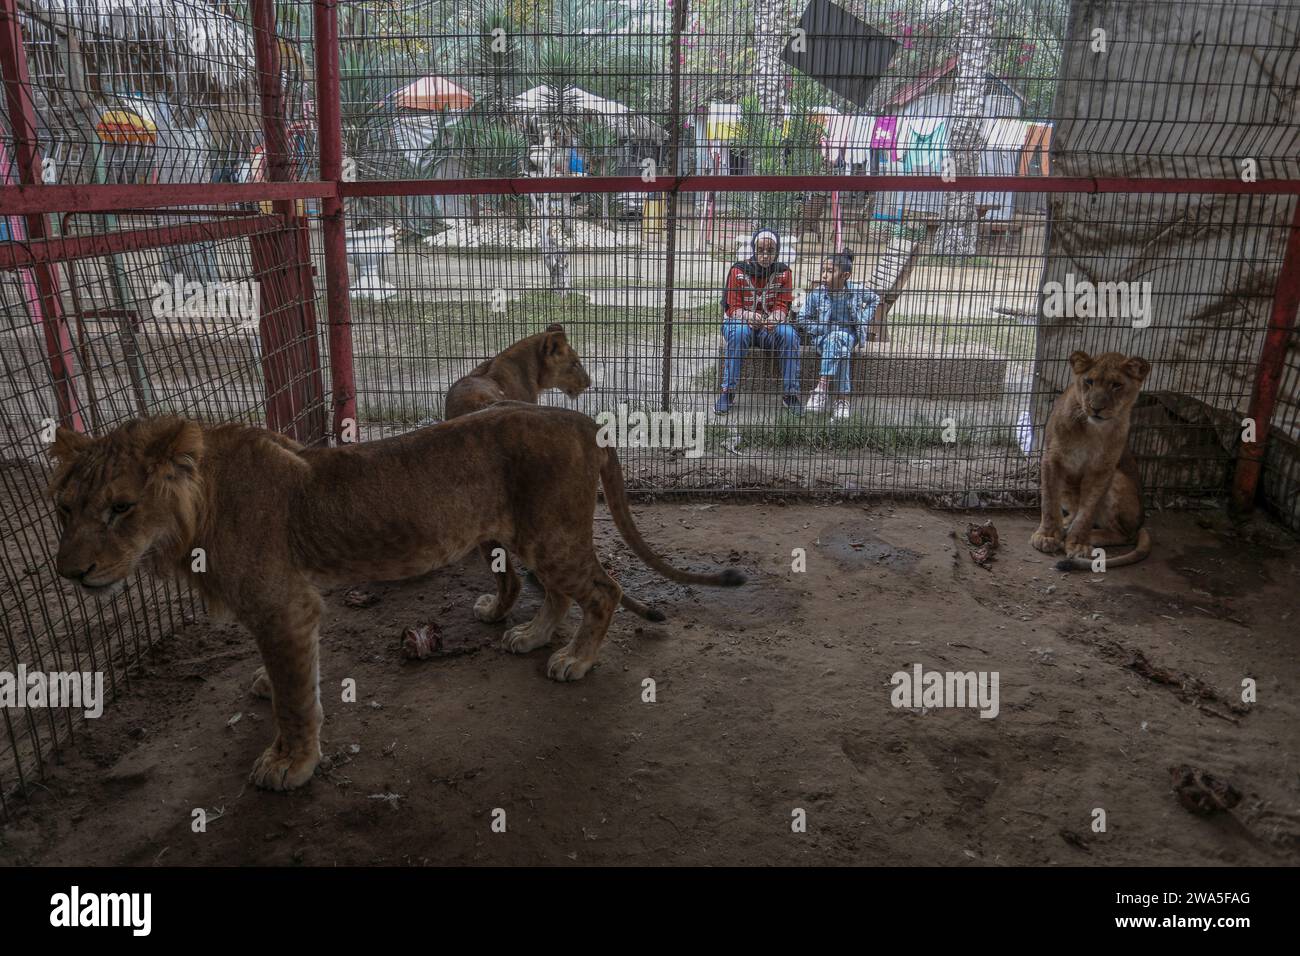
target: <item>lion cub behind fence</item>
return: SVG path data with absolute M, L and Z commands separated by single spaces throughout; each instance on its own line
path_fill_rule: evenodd
M 556 635 L 571 601 L 584 612 L 580 629 L 548 662 L 548 676 L 559 681 L 579 680 L 594 665 L 621 591 L 597 560 L 592 537 L 597 485 L 602 485 L 614 523 L 634 552 L 657 573 L 681 583 L 733 586 L 745 582 L 739 572 L 690 573 L 670 566 L 644 543 L 630 514 L 617 454 L 596 443 L 597 423 L 580 412 L 509 402 L 454 420 L 385 440 L 332 448 L 305 448 L 261 428 L 232 424 L 209 427 L 175 417 L 131 421 L 98 439 L 60 428 L 49 451 L 57 463 L 48 489 L 61 521 L 56 571 L 93 595 L 110 595 L 120 590 L 138 567 L 189 580 L 214 608 L 228 612 L 255 635 L 268 681 L 277 736 L 253 766 L 252 781 L 263 788 L 289 789 L 307 782 L 320 760 L 319 631 L 322 603 L 314 584 L 400 579 L 443 567 L 487 540 L 501 541 L 530 563 L 547 592 L 535 619 L 505 632 L 503 646 L 519 654 L 545 645 Z
M 486 408 L 500 401 L 511 400 L 536 403 L 541 392 L 556 387 L 572 398 L 576 398 L 591 386 L 591 380 L 577 352 L 572 348 L 562 325 L 553 322 L 543 332 L 517 341 L 454 383 L 449 389 L 444 402 L 444 416 L 449 420 Z M 520 580 L 505 549 L 496 540 L 481 543 L 479 550 L 493 575 L 497 586 L 497 596 L 484 595 L 475 608 L 476 617 L 488 624 L 499 621 L 518 596 Z M 623 593 L 620 606 L 650 621 L 665 621 L 665 613 Z
M 448 391 L 444 405 L 444 417 L 449 420 L 489 406 L 499 401 L 510 400 L 536 403 L 541 392 L 551 388 L 558 388 L 571 398 L 576 398 L 592 384 L 577 352 L 569 345 L 563 325 L 552 323 L 544 332 L 519 340 L 454 383 Z
M 1067 557 L 1056 564 L 1058 570 L 1091 569 L 1094 560 L 1093 549 L 1137 542 L 1133 550 L 1104 562 L 1107 569 L 1140 562 L 1150 554 L 1152 540 L 1146 528 L 1139 471 L 1128 442 L 1132 409 L 1151 367 L 1145 359 L 1111 352 L 1094 357 L 1077 350 L 1069 356 L 1074 381 L 1056 401 L 1048 418 L 1041 470 L 1041 521 L 1030 542 L 1033 547 L 1048 554 L 1065 551 Z

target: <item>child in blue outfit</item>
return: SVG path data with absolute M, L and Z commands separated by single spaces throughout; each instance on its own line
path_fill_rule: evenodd
M 849 418 L 847 395 L 850 390 L 850 357 L 856 346 L 860 352 L 867 339 L 868 326 L 880 301 L 876 292 L 847 280 L 852 268 L 853 254 L 847 250 L 826 258 L 823 262 L 820 285 L 806 296 L 798 321 L 799 326 L 810 342 L 820 350 L 822 358 L 819 381 L 804 407 L 809 412 L 825 411 L 829 392 L 833 391 L 838 395 L 833 404 L 833 419 L 840 420 Z

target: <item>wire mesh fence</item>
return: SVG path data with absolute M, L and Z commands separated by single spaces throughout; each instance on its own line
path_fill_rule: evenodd
M 1131 435 L 1150 504 L 1177 506 L 1223 501 L 1242 453 L 1242 420 L 1256 408 L 1267 331 L 1281 332 L 1280 375 L 1261 485 L 1262 500 L 1296 528 L 1300 368 L 1285 306 L 1296 189 L 1263 194 L 1255 185 L 1300 180 L 1298 3 L 1074 3 L 1057 0 L 691 0 L 421 0 L 330 5 L 152 0 L 0 0 L 5 91 L 0 118 L 0 188 L 27 183 L 22 211 L 0 213 L 0 289 L 5 392 L 0 404 L 5 644 L 0 669 L 110 669 L 115 685 L 146 646 L 198 612 L 188 591 L 143 578 L 111 603 L 95 604 L 61 589 L 51 569 L 58 525 L 42 495 L 51 422 L 99 435 L 134 415 L 174 413 L 209 422 L 248 421 L 321 443 L 353 400 L 362 440 L 438 422 L 448 386 L 513 341 L 562 322 L 594 382 L 578 399 L 547 392 L 540 400 L 612 417 L 630 486 L 655 493 L 793 492 L 918 498 L 955 508 L 1033 504 L 1047 407 L 1068 381 L 1071 351 L 1139 353 L 1153 364 Z M 0 801 L 29 786 L 76 724 L 71 711 L 4 711 L 8 741 L 0 755 Z M 121 188 L 90 205 L 33 205 L 27 197 L 69 186 Z M 1098 190 L 1057 191 L 1060 177 L 1143 177 Z M 332 195 L 343 197 L 345 236 L 331 261 Z M 238 201 L 206 201 L 205 191 L 246 185 Z M 337 25 L 337 43 L 316 46 L 322 20 Z M 324 178 L 331 191 L 275 190 Z M 325 295 L 341 265 L 349 292 Z M 178 201 L 165 188 L 204 187 Z

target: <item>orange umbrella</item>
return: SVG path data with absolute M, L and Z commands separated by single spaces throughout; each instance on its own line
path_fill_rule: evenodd
M 102 142 L 118 144 L 155 144 L 157 137 L 157 129 L 152 120 L 128 110 L 109 110 L 102 115 L 96 125 L 96 132 Z
M 395 100 L 398 107 L 416 110 L 450 110 L 467 109 L 473 105 L 474 100 L 470 93 L 444 77 L 436 76 L 426 76 L 410 84 L 395 94 Z

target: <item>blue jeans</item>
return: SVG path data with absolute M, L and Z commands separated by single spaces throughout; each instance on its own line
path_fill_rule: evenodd
M 784 394 L 798 394 L 800 373 L 799 337 L 795 329 L 789 324 L 778 324 L 771 332 L 764 330 L 756 331 L 742 320 L 729 318 L 723 321 L 722 332 L 726 342 L 723 382 L 723 391 L 734 391 L 738 382 L 744 353 L 752 346 L 778 351 Z
M 855 333 L 849 329 L 837 328 L 827 331 L 820 328 L 812 330 L 811 343 L 820 349 L 822 358 L 819 375 L 831 378 L 831 391 L 845 393 L 850 392 L 850 357 L 856 341 Z

